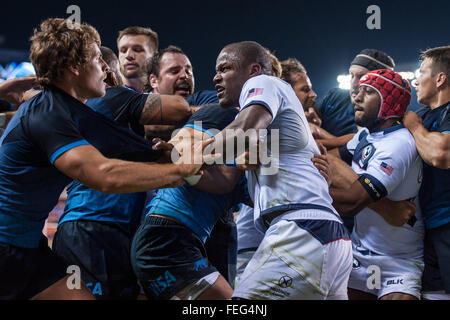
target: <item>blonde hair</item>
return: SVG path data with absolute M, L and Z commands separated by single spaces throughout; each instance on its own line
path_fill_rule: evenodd
M 68 66 L 80 67 L 86 64 L 90 57 L 89 46 L 94 43 L 101 47 L 101 42 L 99 34 L 95 28 L 87 24 L 80 24 L 60 18 L 49 18 L 41 23 L 39 30 L 35 28 L 31 40 L 30 59 L 36 71 L 37 80 L 40 85 L 45 88 L 59 80 Z

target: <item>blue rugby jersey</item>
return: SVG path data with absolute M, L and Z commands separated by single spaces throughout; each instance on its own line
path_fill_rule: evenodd
M 319 110 L 321 114 L 322 123 L 321 127 L 330 133 L 336 136 L 341 136 L 346 134 L 355 133 L 358 131 L 357 127 L 354 121 L 354 110 L 350 98 L 349 91 L 337 88 L 335 88 L 330 90 L 321 103 L 319 107 Z
M 204 105 L 209 104 L 218 104 L 219 100 L 217 96 L 217 91 L 213 90 L 201 90 L 191 95 L 186 99 L 189 104 L 189 105 L 196 106 Z
M 100 221 L 114 223 L 128 234 L 132 234 L 137 227 L 140 221 L 140 217 L 144 208 L 146 196 L 145 192 L 138 193 L 118 194 L 105 194 L 87 187 L 77 181 L 73 181 L 67 188 L 67 199 L 63 214 L 59 220 L 58 225 L 68 221 L 84 220 L 91 221 Z M 139 122 L 148 94 L 143 94 L 125 87 L 113 87 L 106 89 L 106 93 L 104 97 L 91 99 L 87 101 L 86 105 L 122 126 L 129 129 L 142 136 L 144 135 L 144 127 Z
M 426 229 L 436 228 L 450 222 L 450 169 L 441 169 L 431 166 L 424 162 L 423 173 L 423 181 L 419 196 L 421 206 L 425 221 Z M 428 107 L 423 107 L 416 112 L 422 119 L 424 127 L 431 132 L 437 132 L 450 134 L 450 102 L 433 110 Z
M 218 219 L 236 205 L 240 203 L 247 203 L 249 198 L 246 178 L 244 176 L 238 183 L 233 191 L 230 193 L 222 195 L 207 193 L 189 185 L 184 185 L 178 188 L 164 189 L 159 190 L 157 194 L 148 205 L 146 209 L 148 214 L 158 214 L 168 216 L 176 219 L 191 229 L 204 242 L 206 241 Z M 218 105 L 204 107 L 198 111 L 190 118 L 185 126 L 194 128 L 209 133 L 211 129 L 222 130 L 233 121 L 238 113 L 237 109 L 233 108 L 223 108 Z M 197 126 L 199 121 L 203 122 L 201 128 Z
M 54 161 L 65 152 L 78 146 L 91 144 L 107 157 L 135 161 L 154 161 L 160 156 L 160 152 L 155 152 L 147 141 L 126 129 L 120 127 L 113 121 L 96 112 L 60 89 L 54 87 L 43 91 L 22 105 L 8 125 L 0 140 L 0 242 L 27 248 L 36 248 L 42 236 L 42 229 L 48 214 L 57 203 L 60 193 L 71 180 L 53 166 Z

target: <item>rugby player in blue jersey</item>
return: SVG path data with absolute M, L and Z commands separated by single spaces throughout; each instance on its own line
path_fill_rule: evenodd
M 418 152 L 424 161 L 423 181 L 419 195 L 420 203 L 425 222 L 425 243 L 424 250 L 425 268 L 423 276 L 423 298 L 433 300 L 450 300 L 450 292 L 450 187 L 449 183 L 450 179 L 450 46 L 444 46 L 430 49 L 424 52 L 421 57 L 423 61 L 420 68 L 420 75 L 416 83 L 418 102 L 425 106 L 416 112 L 409 112 L 405 115 L 404 124 L 410 131 L 414 138 Z
M 0 238 L 0 284 L 0 298 L 5 299 L 89 299 L 94 298 L 85 286 L 71 288 L 68 284 L 67 265 L 61 262 L 50 249 L 42 232 L 46 217 L 55 205 L 62 190 L 74 178 L 87 186 L 105 193 L 121 193 L 138 192 L 178 183 L 183 178 L 195 174 L 202 166 L 186 159 L 177 164 L 151 164 L 161 156 L 147 141 L 119 126 L 113 121 L 97 113 L 84 104 L 88 98 L 102 97 L 105 93 L 105 80 L 108 67 L 100 55 L 100 38 L 97 31 L 89 25 L 69 23 L 63 19 L 51 18 L 44 21 L 32 37 L 30 58 L 36 70 L 38 83 L 45 88 L 40 94 L 23 104 L 9 124 L 0 140 Z M 205 143 L 196 145 L 194 152 L 200 153 Z
M 73 181 L 67 188 L 67 198 L 64 212 L 58 222 L 58 228 L 53 241 L 52 250 L 69 264 L 80 266 L 81 277 L 97 299 L 135 299 L 139 292 L 139 287 L 130 263 L 129 251 L 132 237 L 140 222 L 146 199 L 146 193 L 106 194 L 89 188 L 77 181 Z M 109 48 L 101 47 L 102 56 L 109 66 L 108 83 L 105 96 L 88 100 L 86 105 L 114 121 L 119 125 L 143 137 L 145 125 L 154 124 L 174 124 L 187 121 L 191 114 L 190 107 L 184 98 L 175 95 L 143 94 L 123 86 L 118 57 Z

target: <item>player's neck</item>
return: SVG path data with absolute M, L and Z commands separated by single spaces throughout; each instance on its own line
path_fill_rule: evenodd
M 144 83 L 142 78 L 125 78 L 124 76 L 123 81 L 124 79 L 124 85 L 130 87 L 139 92 L 142 92 L 144 88 Z
M 71 96 L 78 100 L 84 104 L 86 103 L 88 99 L 83 96 L 85 95 L 82 95 L 79 89 L 78 91 L 76 86 L 69 85 L 65 82 L 54 83 L 53 85 L 61 90 L 62 90 Z
M 393 126 L 401 124 L 400 118 L 396 118 L 398 117 L 394 118 L 391 118 L 381 122 L 378 126 L 375 127 L 370 130 L 369 128 L 370 133 L 371 132 L 382 130 L 389 128 Z
M 448 87 L 448 88 L 444 90 L 439 92 L 435 100 L 428 106 L 432 109 L 435 109 L 448 103 L 449 101 L 450 103 L 450 87 Z

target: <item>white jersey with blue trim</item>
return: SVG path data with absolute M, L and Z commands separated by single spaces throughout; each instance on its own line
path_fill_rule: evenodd
M 275 212 L 294 211 L 298 212 L 298 219 L 320 219 L 341 221 L 338 214 L 332 206 L 332 200 L 329 194 L 327 182 L 314 165 L 311 160 L 315 154 L 321 154 L 314 140 L 301 104 L 290 84 L 278 78 L 265 75 L 261 75 L 249 79 L 244 85 L 240 97 L 240 106 L 242 110 L 252 105 L 262 105 L 272 114 L 272 120 L 267 129 L 268 131 L 266 138 L 267 154 L 271 161 L 269 164 L 262 164 L 258 170 L 248 172 L 249 193 L 254 196 L 254 210 L 256 227 L 262 231 L 266 231 L 261 218 L 263 215 Z M 302 216 L 302 210 L 319 209 L 317 216 Z M 260 138 L 260 146 L 265 144 Z
M 347 145 L 348 150 L 353 154 L 352 169 L 359 175 L 364 176 L 364 181 L 371 185 L 380 198 L 384 196 L 393 201 L 408 200 L 413 201 L 417 208 L 415 215 L 410 221 L 401 227 L 395 227 L 389 224 L 377 213 L 367 207 L 358 213 L 355 218 L 355 225 L 352 235 L 352 239 L 357 246 L 361 246 L 376 253 L 401 258 L 420 258 L 423 254 L 423 247 L 424 225 L 418 199 L 418 194 L 422 179 L 422 161 L 418 154 L 413 137 L 401 124 L 387 129 L 370 133 L 366 128 L 361 129 Z

